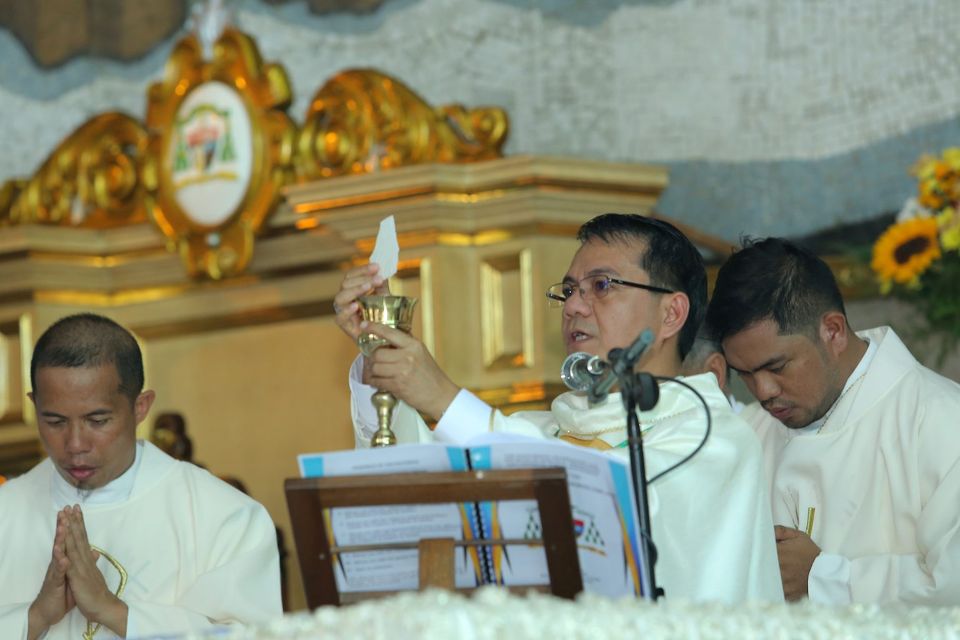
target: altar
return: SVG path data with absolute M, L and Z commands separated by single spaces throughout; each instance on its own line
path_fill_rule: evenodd
M 752 604 L 736 607 L 664 600 L 655 605 L 643 600 L 611 600 L 583 593 L 573 602 L 542 594 L 512 595 L 501 588 L 485 587 L 469 598 L 443 591 L 408 593 L 340 608 L 322 607 L 311 613 L 293 614 L 258 628 L 224 630 L 215 634 L 185 636 L 184 640 L 222 639 L 227 640 L 448 640 L 518 640 L 561 639 L 618 640 L 624 638 L 642 638 L 646 640 L 673 640 L 685 638 L 755 640 L 777 638 L 890 640 L 960 638 L 960 608 L 939 608 L 869 605 L 834 607 L 810 604 Z

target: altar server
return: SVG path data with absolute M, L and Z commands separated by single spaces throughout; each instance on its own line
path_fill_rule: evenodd
M 878 602 L 960 605 L 960 386 L 919 364 L 890 327 L 882 327 L 854 334 L 847 321 L 843 300 L 829 267 L 811 252 L 783 240 L 772 238 L 748 244 L 721 268 L 708 315 L 708 325 L 722 343 L 727 359 L 759 402 L 745 412 L 762 439 L 768 465 L 784 590 L 788 599 L 808 598 L 825 603 Z
M 144 390 L 141 350 L 130 333 L 107 318 L 84 313 L 62 319 L 47 330 L 37 343 L 31 363 L 32 400 L 37 412 L 39 436 L 48 458 L 23 475 L 0 486 L 0 578 L 0 639 L 60 639 L 165 636 L 206 629 L 222 623 L 263 621 L 281 614 L 278 552 L 273 524 L 262 506 L 195 465 L 172 459 L 151 444 L 136 439 L 136 426 L 145 418 L 155 394 Z

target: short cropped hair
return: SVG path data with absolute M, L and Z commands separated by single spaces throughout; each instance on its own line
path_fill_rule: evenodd
M 646 244 L 646 250 L 642 252 L 639 265 L 651 276 L 650 284 L 686 294 L 689 300 L 689 312 L 678 339 L 679 356 L 682 360 L 690 350 L 706 312 L 707 294 L 706 275 L 702 256 L 695 246 L 676 227 L 664 221 L 635 214 L 607 213 L 591 219 L 580 228 L 577 238 L 582 244 L 598 240 L 608 244 L 615 241 L 625 242 L 640 240 Z
M 721 342 L 758 322 L 771 319 L 777 324 L 779 334 L 802 334 L 815 337 L 824 312 L 839 311 L 845 315 L 844 303 L 838 286 L 832 272 L 826 263 L 809 250 L 781 238 L 745 239 L 742 249 L 731 256 L 720 269 L 707 315 L 707 324 L 714 339 Z
M 713 339 L 707 330 L 705 323 L 700 329 L 690 350 L 683 361 L 683 369 L 687 372 L 701 372 L 708 357 L 715 353 L 722 353 L 722 349 L 720 343 Z
M 83 313 L 62 318 L 46 330 L 37 342 L 32 356 L 30 373 L 33 392 L 37 393 L 37 370 L 46 367 L 64 367 L 68 368 L 95 367 L 112 364 L 116 367 L 120 381 L 119 391 L 129 398 L 133 404 L 143 388 L 144 378 L 142 355 L 138 344 L 130 332 L 109 318 L 89 313 Z

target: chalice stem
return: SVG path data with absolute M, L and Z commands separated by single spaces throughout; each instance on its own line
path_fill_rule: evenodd
M 398 400 L 390 393 L 379 389 L 372 397 L 371 401 L 376 410 L 378 423 L 378 429 L 374 434 L 371 440 L 371 446 L 376 447 L 383 447 L 395 445 L 397 441 L 396 435 L 392 431 L 390 427 L 392 420 L 392 415 Z

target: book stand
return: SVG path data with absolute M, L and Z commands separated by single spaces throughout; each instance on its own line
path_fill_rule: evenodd
M 454 557 L 455 547 L 469 545 L 544 544 L 551 594 L 571 599 L 583 589 L 565 471 L 562 467 L 454 472 L 385 474 L 286 479 L 285 490 L 308 606 L 310 610 L 323 605 L 341 605 L 373 597 L 382 597 L 392 592 L 339 593 L 335 580 L 334 565 L 336 554 L 351 552 L 419 548 L 420 588 L 437 587 L 454 590 Z M 484 539 L 456 541 L 452 539 L 424 539 L 416 542 L 330 547 L 324 510 L 343 507 L 526 500 L 537 500 L 543 540 Z

